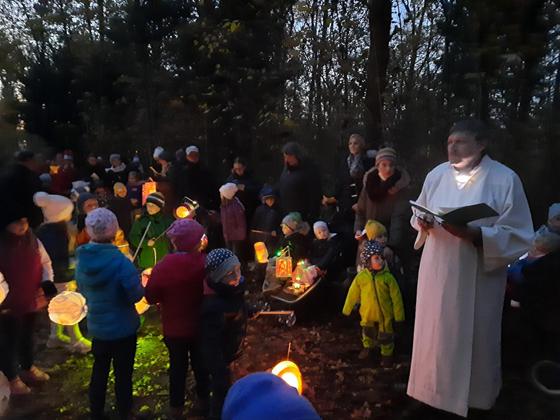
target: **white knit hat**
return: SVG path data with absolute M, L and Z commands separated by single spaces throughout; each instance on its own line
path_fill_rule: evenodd
M 114 213 L 107 209 L 103 208 L 97 208 L 89 213 L 86 217 L 85 222 L 87 232 L 93 242 L 103 242 L 114 238 L 119 227 L 117 219 Z
M 70 220 L 74 206 L 71 200 L 64 196 L 48 194 L 44 192 L 36 192 L 33 198 L 35 204 L 41 208 L 46 223 L 56 223 Z
M 221 196 L 227 199 L 233 199 L 238 190 L 238 188 L 236 184 L 232 183 L 227 183 L 223 185 L 222 185 L 219 190 Z
M 548 218 L 549 220 L 559 215 L 560 215 L 560 203 L 554 203 L 549 207 L 548 214 Z
M 158 158 L 162 151 L 163 153 L 164 149 L 164 148 L 160 146 L 157 146 L 154 150 L 153 154 L 153 158 L 156 159 Z
M 185 152 L 187 156 L 191 153 L 199 153 L 199 149 L 198 147 L 194 145 L 189 145 L 185 150 Z
M 328 231 L 329 229 L 327 223 L 323 221 L 319 220 L 313 224 L 313 230 L 316 236 L 319 229 L 325 229 Z

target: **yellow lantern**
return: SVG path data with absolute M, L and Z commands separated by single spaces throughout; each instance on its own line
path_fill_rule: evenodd
M 56 324 L 65 325 L 74 325 L 79 323 L 83 319 L 84 319 L 87 313 L 87 307 L 85 298 L 79 292 L 65 291 L 52 298 L 48 306 L 48 312 L 50 320 Z
M 277 278 L 290 278 L 292 275 L 292 258 L 288 256 L 289 257 L 278 257 L 276 260 L 276 271 L 275 273 Z
M 144 296 L 141 300 L 135 303 L 135 307 L 138 314 L 141 315 L 147 311 L 150 307 L 150 305 L 147 301 L 145 297 Z
M 2 273 L 0 271 L 0 305 L 5 299 L 9 291 L 9 286 L 4 277 Z
M 256 242 L 254 245 L 255 253 L 255 257 L 258 263 L 267 263 L 268 261 L 268 257 L 269 257 L 267 248 L 264 242 Z
M 142 184 L 142 206 L 144 206 L 146 202 L 148 195 L 152 193 L 157 191 L 157 183 L 153 181 L 149 181 Z
M 301 396 L 302 390 L 302 377 L 301 372 L 298 366 L 293 362 L 288 360 L 284 360 L 273 367 L 272 374 L 276 375 L 285 381 L 289 385 L 297 390 Z

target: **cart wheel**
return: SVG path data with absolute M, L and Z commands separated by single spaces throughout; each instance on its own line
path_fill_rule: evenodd
M 560 364 L 547 360 L 543 360 L 534 364 L 530 371 L 530 381 L 538 390 L 549 396 L 560 397 Z

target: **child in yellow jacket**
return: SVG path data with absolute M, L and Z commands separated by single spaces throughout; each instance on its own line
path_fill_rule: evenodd
M 380 346 L 383 366 L 391 366 L 394 347 L 393 322 L 404 322 L 404 310 L 402 298 L 397 282 L 389 270 L 383 256 L 384 246 L 378 241 L 366 241 L 361 254 L 361 262 L 364 269 L 357 274 L 350 287 L 342 312 L 347 316 L 351 313 L 356 304 L 360 303 L 360 309 L 363 349 L 358 358 L 364 359 L 368 357 L 372 349 Z

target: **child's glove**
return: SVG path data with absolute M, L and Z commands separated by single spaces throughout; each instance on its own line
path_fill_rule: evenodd
M 51 281 L 42 281 L 40 285 L 45 295 L 45 297 L 50 298 L 54 297 L 57 293 L 57 290 L 55 284 Z

